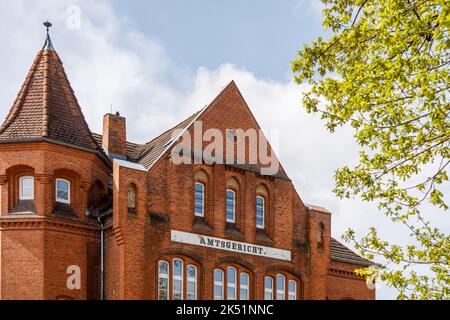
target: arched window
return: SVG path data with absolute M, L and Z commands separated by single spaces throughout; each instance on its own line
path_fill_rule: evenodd
M 226 222 L 231 223 L 235 223 L 236 221 L 236 194 L 234 190 L 228 189 L 227 188 L 226 195 Z
M 169 300 L 169 263 L 165 261 L 159 261 L 158 266 L 158 299 L 161 300 Z
M 297 298 L 297 282 L 293 280 L 289 280 L 288 285 L 288 300 L 296 300 Z
M 188 265 L 187 268 L 187 300 L 197 300 L 197 269 L 196 267 L 192 265 Z
M 285 300 L 285 276 L 280 274 L 279 273 L 276 277 L 276 296 L 277 300 Z
M 24 176 L 19 178 L 19 200 L 33 200 L 34 198 L 34 177 L 32 176 Z
M 173 262 L 173 277 L 172 292 L 173 300 L 182 300 L 183 298 L 183 261 L 180 259 L 174 259 Z
M 246 273 L 241 273 L 240 276 L 240 294 L 239 299 L 242 300 L 249 300 L 249 275 Z
M 198 182 L 196 183 L 195 184 L 195 216 L 200 217 L 204 217 L 204 210 L 205 200 L 204 202 L 205 196 L 205 187 L 203 183 Z
M 130 184 L 127 191 L 128 195 L 127 199 L 128 205 L 128 212 L 131 213 L 136 213 L 136 187 L 134 184 Z
M 256 227 L 259 229 L 264 229 L 265 227 L 265 198 L 261 196 L 257 196 L 256 199 Z
M 271 277 L 265 277 L 264 282 L 264 299 L 267 300 L 273 300 L 273 278 Z
M 236 268 L 232 267 L 228 267 L 227 270 L 227 300 L 236 300 L 236 289 L 237 275 Z
M 55 195 L 56 193 L 56 201 L 62 203 L 70 204 L 70 181 L 63 179 L 58 178 L 56 181 L 55 186 L 56 190 Z
M 214 300 L 223 300 L 224 298 L 224 272 L 220 269 L 215 269 L 214 272 Z

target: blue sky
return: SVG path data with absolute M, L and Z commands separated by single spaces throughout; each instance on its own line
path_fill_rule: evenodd
M 282 81 L 287 81 L 292 78 L 289 64 L 295 57 L 296 51 L 306 43 L 323 34 L 321 25 L 320 0 L 285 0 L 281 2 L 265 0 L 261 1 L 214 0 L 180 1 L 134 1 L 132 6 L 129 2 L 113 0 L 114 7 L 132 20 L 133 24 L 143 32 L 150 35 L 165 47 L 174 61 L 194 71 L 200 66 L 215 68 L 224 63 L 231 63 L 249 70 L 258 77 Z
M 319 116 L 307 114 L 301 106 L 301 95 L 308 88 L 294 84 L 290 64 L 299 48 L 321 35 L 325 35 L 321 25 L 321 5 L 318 0 L 250 1 L 220 0 L 172 1 L 68 0 L 0 0 L 0 42 L 4 50 L 0 50 L 0 118 L 4 118 L 13 102 L 38 50 L 43 46 L 45 32 L 41 22 L 47 19 L 54 23 L 51 33 L 54 45 L 60 56 L 88 123 L 93 132 L 101 132 L 103 115 L 112 109 L 127 117 L 128 125 L 128 140 L 141 143 L 148 141 L 209 103 L 230 80 L 235 80 L 261 127 L 268 130 L 278 129 L 280 134 L 278 156 L 304 202 L 324 206 L 332 212 L 332 235 L 339 240 L 349 226 L 361 237 L 372 226 L 376 226 L 384 239 L 403 244 L 410 242 L 408 232 L 404 228 L 394 225 L 378 211 L 375 204 L 362 202 L 359 198 L 338 200 L 333 193 L 335 169 L 356 163 L 359 149 L 355 143 L 351 128 L 341 128 L 334 135 L 327 132 Z M 450 219 L 443 219 L 440 212 L 427 206 L 426 213 L 435 216 L 440 227 L 450 231 Z M 395 291 L 381 285 L 376 296 L 381 299 L 395 299 Z M 71 24 L 74 8 L 79 11 L 79 24 Z

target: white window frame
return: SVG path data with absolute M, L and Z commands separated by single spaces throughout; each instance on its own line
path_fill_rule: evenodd
M 266 276 L 264 279 L 264 299 L 267 300 L 273 300 L 274 298 L 274 281 L 273 277 L 269 276 Z M 270 279 L 271 283 L 271 287 L 270 288 L 266 286 L 266 280 L 269 279 Z M 266 294 L 270 294 L 271 299 L 266 298 Z
M 257 196 L 256 199 L 256 227 L 259 229 L 264 229 L 265 227 L 265 211 L 266 201 L 264 197 L 262 196 Z M 258 210 L 258 203 L 257 205 L 258 199 L 261 199 L 263 203 L 262 212 L 262 225 L 258 224 L 258 218 L 257 220 Z
M 183 281 L 184 273 L 184 265 L 183 260 L 182 260 L 178 258 L 174 258 L 172 264 L 172 278 L 173 276 L 172 282 L 172 300 L 176 300 L 173 298 L 174 296 L 175 290 L 174 292 L 175 284 L 174 286 L 175 281 L 181 281 L 181 291 L 180 300 L 183 300 L 184 296 L 183 297 L 184 287 Z M 180 261 L 181 263 L 181 275 L 175 275 L 175 261 Z
M 19 178 L 19 200 L 34 200 L 34 177 L 32 176 L 23 176 Z M 31 179 L 32 181 L 32 189 L 31 196 L 24 196 L 23 193 L 23 181 L 28 179 Z
M 250 292 L 249 290 L 250 278 L 249 274 L 245 273 L 246 272 L 241 272 L 239 276 L 239 282 L 240 280 L 239 286 L 240 290 L 239 291 L 239 300 L 248 300 L 250 299 Z M 242 298 L 241 294 L 242 290 L 245 290 L 246 292 L 247 297 L 244 299 Z M 241 280 L 242 276 L 245 276 L 247 280 L 247 284 L 243 284 Z
M 214 269 L 213 275 L 214 285 L 213 292 L 214 296 L 214 300 L 224 300 L 224 288 L 225 274 L 223 270 L 221 269 Z M 220 297 L 215 295 L 215 290 L 216 286 L 221 288 L 221 295 Z M 215 278 L 216 272 L 219 272 L 221 275 L 221 281 L 216 280 L 216 276 Z
M 189 292 L 189 283 L 193 283 L 194 285 L 194 299 L 192 300 L 197 300 L 197 280 L 198 276 L 197 267 L 193 265 L 189 264 L 191 265 L 187 265 L 187 269 L 186 270 L 187 276 L 186 293 L 187 297 L 186 297 L 189 301 L 189 295 L 193 293 L 191 292 Z M 189 274 L 189 268 L 193 268 L 195 271 L 195 277 L 191 277 Z
M 160 279 L 166 279 L 167 281 L 167 287 L 166 300 L 170 300 L 170 293 L 171 295 L 170 286 L 170 263 L 164 260 L 160 260 L 158 263 L 158 300 L 162 300 L 160 294 Z M 160 266 L 161 264 L 165 264 L 167 267 L 167 274 L 163 273 L 160 273 Z
M 70 204 L 71 202 L 71 184 L 69 180 L 60 178 L 57 178 L 55 181 L 55 198 L 56 202 L 64 203 L 66 204 Z M 68 184 L 68 200 L 64 199 L 58 198 L 58 182 L 64 182 Z
M 237 300 L 237 286 L 238 276 L 237 269 L 234 267 L 227 267 L 227 286 L 226 290 L 227 296 L 227 300 L 230 300 L 229 296 L 228 295 L 228 291 L 230 288 L 234 290 L 234 299 L 230 299 L 232 300 Z M 234 280 L 234 284 L 232 283 L 230 283 L 229 274 L 229 270 L 234 270 L 234 276 L 235 274 Z
M 226 222 L 231 223 L 235 223 L 236 221 L 236 191 L 232 189 L 227 189 L 226 192 Z M 234 193 L 233 194 L 233 218 L 231 219 L 228 218 L 228 192 Z
M 195 216 L 200 217 L 204 217 L 205 209 L 205 184 L 204 184 L 200 182 L 196 182 L 195 184 L 194 195 L 194 210 Z M 202 187 L 202 212 L 200 213 L 196 211 L 196 195 L 197 191 L 196 189 L 197 185 L 203 186 Z
M 286 278 L 285 276 L 281 274 L 277 274 L 276 279 L 276 300 L 286 300 Z M 278 288 L 278 277 L 282 277 L 283 281 L 283 289 Z M 283 299 L 279 299 L 278 296 L 278 295 L 282 295 Z
M 293 280 L 289 280 L 288 283 L 288 300 L 297 300 L 297 281 Z M 294 285 L 294 291 L 291 291 L 290 288 L 290 284 L 293 283 Z

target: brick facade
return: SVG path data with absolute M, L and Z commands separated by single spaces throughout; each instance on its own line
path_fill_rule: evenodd
M 237 271 L 236 296 L 243 295 L 245 284 L 249 299 L 265 299 L 265 277 L 273 277 L 273 295 L 277 296 L 277 275 L 284 275 L 284 297 L 289 298 L 289 284 L 296 284 L 295 299 L 375 299 L 375 292 L 367 288 L 365 280 L 355 276 L 354 269 L 371 264 L 360 257 L 349 261 L 334 259 L 331 232 L 331 213 L 324 209 L 304 204 L 282 167 L 272 176 L 262 175 L 259 170 L 264 165 L 259 162 L 252 166 L 229 164 L 209 164 L 205 159 L 197 164 L 174 164 L 169 153 L 177 141 L 170 141 L 170 130 L 147 144 L 140 145 L 127 142 L 125 119 L 117 115 L 105 115 L 103 136 L 90 133 L 68 82 L 56 52 L 47 49 L 40 52 L 12 110 L 0 132 L 0 299 L 100 299 L 101 278 L 104 278 L 104 299 L 157 299 L 159 290 L 158 267 L 161 261 L 168 262 L 169 296 L 175 298 L 176 284 L 174 261 L 179 258 L 183 266 L 181 293 L 184 299 L 189 296 L 187 266 L 196 267 L 195 290 L 198 299 L 214 299 L 214 270 L 224 270 L 224 287 L 228 285 L 227 267 Z M 193 120 L 201 121 L 204 130 L 216 127 L 226 137 L 229 129 L 260 129 L 235 83 L 231 82 L 208 106 L 176 127 L 194 134 Z M 246 244 L 279 249 L 290 252 L 291 258 L 286 260 L 172 241 L 173 231 L 224 239 Z M 52 114 L 53 103 L 77 116 L 82 136 L 63 139 L 52 137 L 52 123 L 63 111 Z M 34 176 L 34 195 L 32 200 L 21 200 L 20 177 Z M 70 182 L 69 204 L 62 204 L 57 201 L 57 178 Z M 204 184 L 203 217 L 195 216 L 195 182 Z M 227 187 L 235 192 L 235 223 L 226 222 Z M 69 266 L 79 266 L 81 287 L 72 289 L 67 286 Z M 264 196 L 264 229 L 256 228 L 256 199 L 257 195 Z M 32 117 L 40 119 L 44 113 L 48 119 L 34 131 L 38 136 L 26 136 Z M 104 274 L 101 273 L 101 234 L 104 230 Z M 52 90 L 64 88 L 59 95 L 52 100 Z M 42 85 L 44 94 L 36 94 L 36 84 Z M 248 276 L 248 284 L 238 278 L 242 273 Z M 342 254 L 349 254 L 349 249 L 342 249 Z M 233 294 L 224 289 L 224 296 Z M 191 148 L 195 151 L 198 146 L 192 143 Z M 135 196 L 131 204 L 130 193 Z M 27 104 L 32 99 L 32 108 Z

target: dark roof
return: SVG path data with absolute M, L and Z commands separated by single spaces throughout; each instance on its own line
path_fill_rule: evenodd
M 102 150 L 93 137 L 84 117 L 80 107 L 68 80 L 61 61 L 57 53 L 52 50 L 46 49 L 38 52 L 37 56 L 15 101 L 0 130 L 0 143 L 34 140 L 42 138 L 95 151 Z
M 331 260 L 341 262 L 358 265 L 363 266 L 369 266 L 374 265 L 374 263 L 360 256 L 344 245 L 335 239 L 331 237 L 331 246 L 330 250 Z
M 148 169 L 153 165 L 164 152 L 170 144 L 174 138 L 173 134 L 175 134 L 177 130 L 184 130 L 188 128 L 199 114 L 201 113 L 203 109 L 192 115 L 175 126 L 157 137 L 143 146 L 144 147 L 140 150 L 140 154 L 138 162 Z
M 127 160 L 141 164 L 146 168 L 150 168 L 153 163 L 161 156 L 172 141 L 173 135 L 177 130 L 186 130 L 189 126 L 198 115 L 202 111 L 199 111 L 181 122 L 172 128 L 163 133 L 155 138 L 149 142 L 145 144 L 139 144 L 126 141 Z M 93 136 L 97 142 L 101 147 L 102 143 L 102 135 L 93 132 Z

